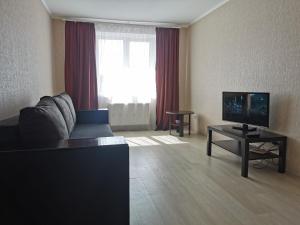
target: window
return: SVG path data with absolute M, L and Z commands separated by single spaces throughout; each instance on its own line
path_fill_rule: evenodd
M 97 32 L 97 56 L 98 86 L 98 90 L 100 98 L 100 105 L 120 103 L 128 104 L 129 103 L 150 103 L 155 97 L 156 92 L 155 85 L 155 33 L 150 34 L 123 32 L 118 32 Z

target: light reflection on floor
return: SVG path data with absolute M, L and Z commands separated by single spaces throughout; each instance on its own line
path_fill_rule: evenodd
M 177 137 L 169 135 L 164 135 L 166 136 L 152 136 L 152 138 L 156 139 L 156 140 L 161 142 L 165 144 L 184 144 L 189 142 L 186 142 L 182 141 Z
M 130 147 L 143 146 L 154 146 L 161 145 L 161 143 L 169 145 L 172 144 L 184 144 L 188 142 L 181 141 L 178 137 L 177 137 L 169 135 L 164 135 L 162 136 L 152 136 L 150 137 L 154 139 L 151 139 L 147 137 L 127 137 L 126 140 L 128 144 Z
M 128 144 L 130 147 L 141 146 L 149 146 L 160 145 L 160 144 L 153 140 L 149 138 L 145 137 L 130 137 L 126 138 L 126 140 Z

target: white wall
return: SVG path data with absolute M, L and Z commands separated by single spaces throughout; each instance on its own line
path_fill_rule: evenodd
M 36 104 L 39 98 L 44 95 L 53 95 L 52 58 L 52 45 L 51 20 L 40 0 L 0 0 L 0 120 L 18 114 L 20 109 L 23 107 Z
M 190 51 L 191 99 L 192 109 L 201 115 L 199 125 L 203 134 L 208 124 L 222 124 L 222 91 L 262 91 L 271 93 L 271 129 L 288 136 L 288 170 L 300 175 L 300 0 L 230 0 L 229 2 L 200 21 L 190 27 Z

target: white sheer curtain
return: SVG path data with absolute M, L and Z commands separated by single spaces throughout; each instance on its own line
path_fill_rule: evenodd
M 110 110 L 110 120 L 112 127 L 126 128 L 147 126 L 150 128 L 155 128 L 155 114 L 156 98 L 155 75 L 156 38 L 155 27 L 130 25 L 100 23 L 96 24 L 97 42 L 97 63 L 99 102 L 100 107 L 108 107 Z

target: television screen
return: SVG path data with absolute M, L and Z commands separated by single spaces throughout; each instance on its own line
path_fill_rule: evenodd
M 240 92 L 223 92 L 223 120 L 236 122 L 255 125 L 269 127 L 269 93 Z

